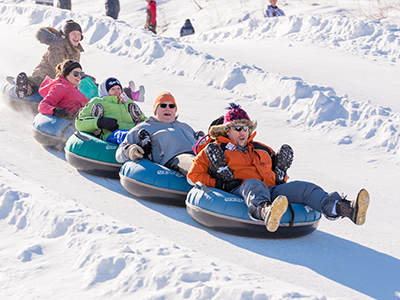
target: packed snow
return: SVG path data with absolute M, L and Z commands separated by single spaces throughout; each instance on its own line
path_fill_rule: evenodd
M 122 0 L 119 20 L 114 20 L 104 15 L 104 0 L 72 1 L 72 11 L 39 5 L 27 0 L 0 0 L 1 57 L 0 84 L 4 85 L 6 76 L 16 76 L 20 71 L 32 72 L 46 48 L 36 40 L 35 33 L 40 27 L 49 26 L 60 30 L 66 20 L 73 19 L 81 24 L 84 36 L 81 60 L 84 71 L 100 81 L 110 76 L 118 77 L 126 86 L 130 80 L 146 87 L 146 101 L 139 104 L 147 116 L 151 116 L 153 100 L 161 91 L 170 91 L 177 99 L 179 118 L 197 130 L 206 131 L 211 121 L 225 113 L 229 102 L 239 103 L 259 125 L 256 138 L 277 150 L 283 142 L 290 144 L 295 150 L 294 164 L 289 170 L 290 180 L 314 181 L 328 191 L 343 193 L 351 200 L 362 187 L 370 191 L 371 201 L 365 225 L 358 228 L 347 219 L 332 221 L 323 218 L 314 234 L 299 239 L 269 240 L 233 236 L 206 229 L 191 219 L 184 208 L 161 205 L 136 199 L 122 188 L 119 181 L 78 172 L 66 162 L 64 153 L 43 148 L 32 136 L 32 116 L 13 110 L 0 101 L 0 284 L 0 299 L 336 299 L 400 299 L 400 240 L 398 188 L 400 137 L 400 5 L 398 1 L 336 0 L 277 1 L 287 17 L 266 19 L 263 15 L 269 0 L 192 0 L 157 0 L 158 36 L 143 30 L 147 2 L 143 0 Z M 180 38 L 178 31 L 188 17 L 197 31 L 194 35 Z

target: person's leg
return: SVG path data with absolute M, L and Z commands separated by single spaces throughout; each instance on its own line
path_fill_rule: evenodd
M 333 206 L 337 201 L 341 199 L 340 195 L 336 192 L 330 193 L 330 194 L 325 191 L 320 187 L 312 183 L 301 181 L 295 181 L 271 187 L 270 190 L 272 198 L 282 195 L 286 196 L 290 203 L 298 203 L 306 205 L 322 213 L 328 217 L 336 217 L 337 215 L 333 214 Z
M 285 196 L 280 195 L 271 199 L 271 195 L 269 189 L 262 181 L 255 179 L 248 179 L 240 186 L 232 191 L 230 192 L 245 199 L 246 204 L 248 207 L 248 212 L 250 217 L 255 219 L 264 220 L 267 230 L 274 233 L 278 228 L 282 217 L 286 211 L 288 206 L 288 202 Z
M 165 165 L 165 166 L 178 172 L 186 176 L 187 176 L 189 170 L 195 157 L 195 155 L 191 153 L 183 153 L 174 157 L 168 161 Z

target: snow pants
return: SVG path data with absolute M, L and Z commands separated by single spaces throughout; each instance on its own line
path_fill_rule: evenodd
M 332 203 L 341 199 L 340 195 L 336 192 L 329 194 L 318 186 L 312 183 L 300 181 L 295 181 L 275 186 L 267 187 L 262 181 L 255 179 L 248 179 L 240 186 L 231 191 L 231 193 L 243 198 L 248 208 L 248 212 L 250 216 L 256 219 L 260 219 L 257 208 L 260 203 L 268 202 L 272 203 L 275 198 L 281 195 L 283 195 L 287 197 L 289 203 L 298 203 L 306 205 L 314 209 L 328 217 L 333 217 L 331 211 Z
M 187 176 L 189 170 L 195 157 L 194 153 L 184 153 L 177 155 L 168 161 L 165 165 L 165 166 L 178 172 L 184 175 L 185 176 Z

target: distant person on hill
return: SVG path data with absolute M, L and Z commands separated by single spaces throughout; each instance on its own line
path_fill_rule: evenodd
M 120 10 L 120 4 L 119 0 L 106 0 L 105 2 L 105 6 L 106 16 L 107 16 L 111 17 L 117 21 Z
M 303 181 L 278 182 L 278 177 L 274 169 L 277 165 L 281 170 L 286 171 L 292 163 L 294 154 L 292 148 L 286 144 L 282 146 L 277 154 L 267 145 L 254 141 L 256 133 L 257 122 L 251 120 L 246 112 L 238 105 L 231 103 L 229 111 L 225 114 L 223 124 L 213 125 L 209 130 L 209 134 L 215 141 L 208 144 L 195 158 L 187 176 L 193 183 L 200 182 L 206 186 L 219 189 L 243 198 L 248 208 L 248 214 L 253 219 L 263 220 L 268 231 L 274 232 L 278 229 L 282 216 L 290 206 L 289 203 L 300 203 L 308 206 L 323 214 L 330 220 L 346 217 L 357 225 L 363 225 L 366 219 L 366 215 L 370 200 L 368 192 L 364 189 L 360 191 L 355 199 L 351 201 L 340 195 L 336 192 L 330 193 L 325 192 L 322 188 L 312 183 Z
M 152 0 L 146 0 L 148 3 L 146 13 L 147 11 L 147 17 L 145 27 L 145 29 L 154 33 L 155 35 L 156 33 L 156 28 L 157 24 L 156 19 L 156 2 Z
M 39 88 L 39 93 L 43 98 L 38 107 L 39 113 L 50 115 L 53 115 L 59 118 L 72 120 L 80 108 L 84 107 L 88 102 L 88 100 L 77 88 L 84 74 L 81 66 L 79 62 L 71 60 L 66 60 L 57 66 L 57 79 L 51 79 L 48 75 Z
M 270 0 L 270 4 L 272 5 L 269 5 L 267 10 L 266 11 L 266 17 L 274 17 L 285 16 L 285 14 L 282 9 L 278 8 L 276 4 L 277 2 L 277 0 Z
M 190 19 L 186 19 L 184 26 L 183 25 L 180 31 L 180 37 L 181 37 L 194 34 L 195 32 L 195 31 L 191 23 Z
M 71 10 L 71 0 L 58 0 L 57 6 L 58 8 Z
M 144 158 L 179 172 L 186 176 L 189 169 L 195 156 L 192 147 L 197 141 L 199 137 L 205 134 L 202 132 L 195 132 L 193 128 L 187 124 L 177 120 L 177 107 L 175 99 L 170 92 L 163 92 L 157 96 L 153 105 L 153 116 L 131 129 L 122 143 L 117 150 L 116 155 L 116 161 L 123 163 L 129 160 L 136 161 Z
M 73 60 L 79 62 L 80 60 L 80 53 L 84 51 L 80 43 L 83 38 L 81 26 L 72 20 L 68 20 L 60 31 L 50 27 L 41 27 L 36 34 L 36 37 L 40 42 L 49 46 L 44 54 L 40 63 L 34 69 L 32 76 L 27 76 L 26 73 L 22 72 L 18 75 L 16 81 L 15 94 L 21 99 L 29 96 L 37 92 L 42 82 L 47 76 L 53 79 L 56 78 L 56 66 L 67 59 Z
M 87 132 L 93 134 L 98 137 L 109 142 L 120 144 L 124 139 L 129 130 L 141 122 L 147 119 L 140 109 L 138 105 L 123 92 L 122 86 L 119 80 L 113 77 L 109 77 L 99 85 L 99 96 L 90 100 L 85 107 L 81 110 L 75 123 L 76 127 L 79 131 Z

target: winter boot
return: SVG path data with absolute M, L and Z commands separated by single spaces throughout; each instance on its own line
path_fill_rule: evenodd
M 261 219 L 263 219 L 266 227 L 269 232 L 274 232 L 278 229 L 282 217 L 286 211 L 288 207 L 288 201 L 286 197 L 284 196 L 278 196 L 273 202 L 272 204 L 266 201 L 264 205 L 261 209 L 260 214 Z
M 291 165 L 293 161 L 294 156 L 294 152 L 290 145 L 285 144 L 283 145 L 282 145 L 278 153 L 276 158 L 277 162 L 276 166 L 274 170 L 276 178 L 276 184 L 281 184 L 285 182 L 286 175 L 287 175 L 286 171 Z
M 27 75 L 23 72 L 21 72 L 17 77 L 16 81 L 15 92 L 18 97 L 18 98 L 22 99 L 30 95 L 29 90 L 29 84 Z
M 213 177 L 218 179 L 222 179 L 222 181 L 230 181 L 234 179 L 234 176 L 232 171 L 229 166 L 226 165 L 226 162 L 223 150 L 216 144 L 214 143 L 209 143 L 206 148 L 206 153 L 210 163 L 210 166 L 209 171 Z
M 139 141 L 138 144 L 144 151 L 144 158 L 149 160 L 152 161 L 152 147 L 151 140 L 149 132 L 145 129 L 141 129 L 138 133 L 138 137 Z
M 343 217 L 347 217 L 351 219 L 356 225 L 362 225 L 365 223 L 367 210 L 369 205 L 370 200 L 368 192 L 363 188 L 358 194 L 356 199 L 352 201 L 345 200 L 345 197 L 337 202 L 336 206 L 336 210 L 339 216 Z
M 128 106 L 128 110 L 132 118 L 132 119 L 135 123 L 136 124 L 140 122 L 142 113 L 139 107 L 136 103 L 130 103 Z

